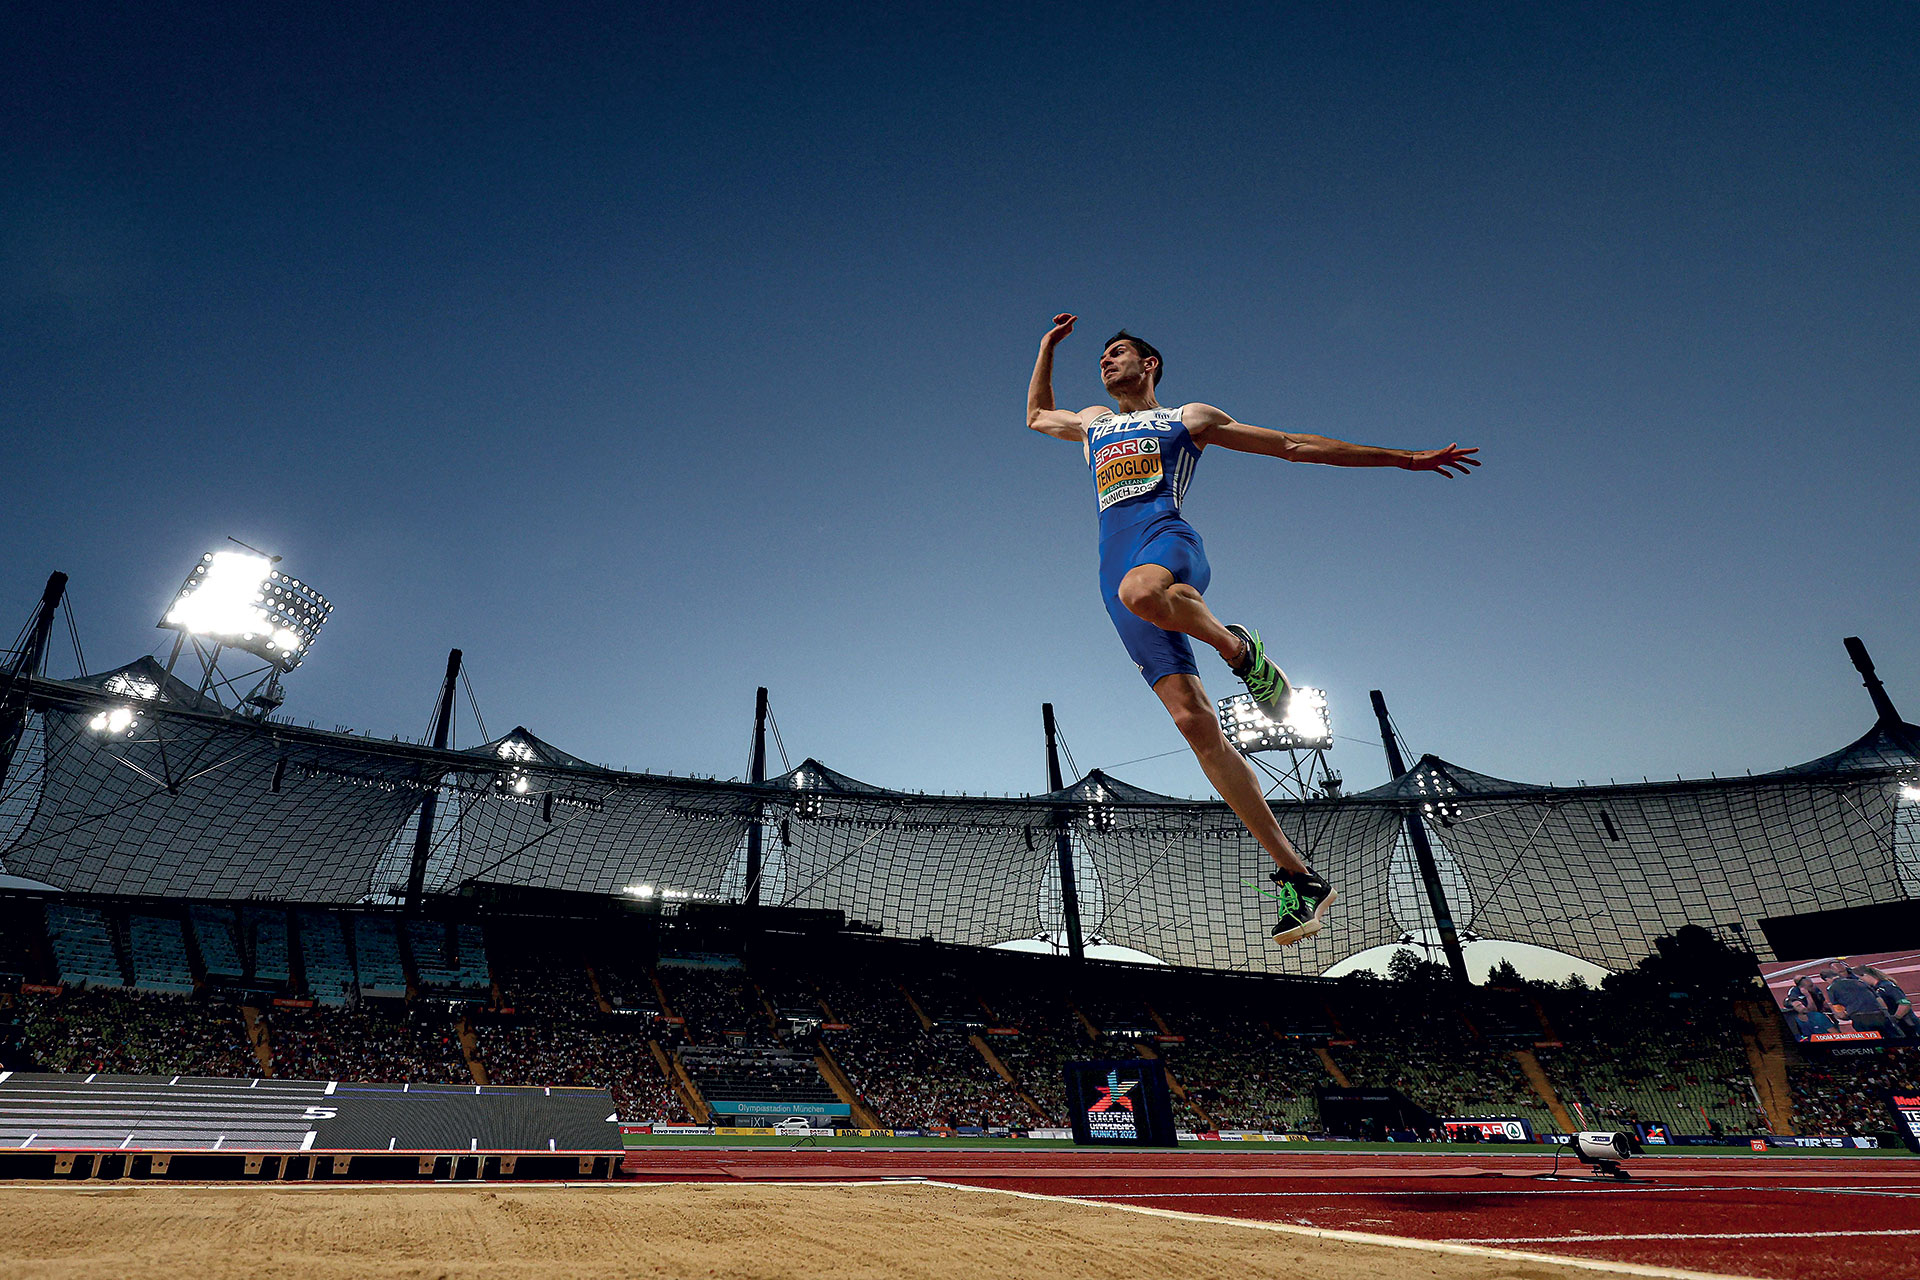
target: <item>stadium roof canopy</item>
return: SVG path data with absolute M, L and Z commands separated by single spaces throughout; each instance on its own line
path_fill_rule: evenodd
M 1357 951 L 1419 933 L 1432 923 L 1403 835 L 1408 812 L 1424 815 L 1456 921 L 1477 936 L 1547 945 L 1615 969 L 1648 955 L 1654 938 L 1683 924 L 1742 925 L 1758 948 L 1760 917 L 1920 896 L 1920 805 L 1904 797 L 1920 766 L 1899 736 L 1914 728 L 1884 723 L 1842 751 L 1758 777 L 1558 788 L 1498 779 L 1430 755 L 1390 785 L 1336 800 L 1276 803 L 1281 825 L 1343 892 L 1332 928 L 1294 949 L 1269 945 L 1268 859 L 1223 805 L 1156 794 L 1095 771 L 1059 792 L 1022 798 L 925 795 L 868 785 L 810 759 L 762 785 L 607 771 L 520 729 L 477 747 L 448 751 L 235 716 L 144 660 L 82 681 L 25 680 L 33 726 L 0 795 L 0 870 L 77 892 L 338 902 L 378 899 L 403 878 L 422 797 L 442 795 L 426 885 L 441 893 L 487 882 L 675 898 L 739 899 L 746 892 L 743 842 L 750 823 L 764 823 L 763 902 L 841 910 L 890 934 L 983 946 L 1060 929 L 1057 847 L 1063 835 L 1073 854 L 1084 931 L 1178 964 L 1317 974 Z M 102 728 L 102 716 L 120 707 L 131 714 L 123 729 Z

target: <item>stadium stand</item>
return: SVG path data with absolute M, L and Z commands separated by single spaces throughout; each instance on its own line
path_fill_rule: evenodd
M 348 1010 L 317 1005 L 309 1009 L 276 1006 L 263 1014 L 276 1078 L 354 1081 L 388 1081 L 477 1084 L 465 1058 L 456 1023 L 443 1017 L 384 1010 L 377 1005 Z
M 24 1023 L 24 1047 L 40 1068 L 57 1071 L 211 1076 L 249 1078 L 261 1075 L 239 1007 L 227 1003 L 166 994 L 95 989 L 70 989 L 56 995 L 23 993 L 16 997 Z
M 686 1122 L 691 1118 L 661 1068 L 664 1058 L 649 1043 L 660 1010 L 650 993 L 643 1004 L 604 1006 L 594 990 L 594 976 L 581 957 L 580 939 L 533 926 L 496 930 L 493 951 L 500 965 L 500 1007 L 473 1015 L 479 1058 L 489 1083 L 507 1085 L 563 1085 L 605 1087 L 613 1093 L 621 1120 L 631 1123 Z
M 491 980 L 483 933 L 479 926 L 469 923 L 453 924 L 410 917 L 404 922 L 407 949 L 422 990 L 452 997 L 485 997 L 490 994 Z
M 1576 999 L 1557 993 L 1548 1000 L 1549 1016 L 1566 1041 L 1564 1048 L 1542 1048 L 1537 1056 L 1561 1099 L 1586 1123 L 1664 1123 L 1681 1133 L 1702 1133 L 1714 1128 L 1743 1133 L 1753 1129 L 1758 1100 L 1736 1020 L 1727 1001 L 1688 995 L 1683 1001 L 1622 998 L 1599 992 Z
M 1881 1133 L 1892 1127 L 1888 1095 L 1894 1093 L 1920 1097 L 1920 1050 L 1904 1047 L 1858 1058 L 1833 1058 L 1788 1067 L 1796 1115 L 1803 1131 L 1825 1134 L 1860 1135 Z
M 312 998 L 323 1005 L 344 1006 L 358 996 L 358 985 L 340 917 L 332 912 L 304 909 L 295 913 L 305 989 Z
M 238 914 L 234 907 L 221 904 L 196 904 L 189 906 L 189 919 L 205 975 L 210 981 L 231 984 L 242 982 L 247 972 L 240 948 Z
M 356 914 L 350 916 L 359 991 L 362 996 L 391 999 L 406 998 L 409 985 L 400 950 L 394 919 L 388 915 Z
M 250 952 L 252 959 L 251 978 L 256 983 L 284 989 L 291 987 L 291 973 L 288 916 L 283 908 L 248 906 L 243 909 L 243 918 L 251 941 Z
M 884 1126 L 922 1129 L 1027 1124 L 1034 1119 L 1015 1088 L 996 1073 L 972 1043 L 965 1026 L 923 1026 L 906 993 L 886 971 L 850 965 L 819 977 L 821 995 L 841 1030 L 822 1028 L 821 1038 L 869 1108 Z
M 833 1104 L 838 1101 L 830 1086 L 820 1076 L 811 1054 L 770 1047 L 751 1048 L 716 1046 L 683 1046 L 676 1055 L 710 1105 L 719 1100 L 743 1101 L 766 1104 L 765 1111 L 772 1112 L 789 1102 Z
M 607 1086 L 629 1123 L 704 1121 L 708 1101 L 851 1102 L 864 1123 L 923 1130 L 1022 1128 L 1064 1120 L 1061 1069 L 1071 1059 L 1152 1055 L 1166 1061 L 1182 1128 L 1316 1133 L 1318 1090 L 1345 1083 L 1396 1088 L 1439 1117 L 1521 1117 L 1545 1134 L 1569 1125 L 1658 1124 L 1679 1135 L 1763 1132 L 1751 1018 L 1762 997 L 1734 951 L 1715 952 L 1732 971 L 1702 975 L 1696 948 L 1720 946 L 1701 930 L 1600 989 L 1460 990 L 1417 965 L 1397 979 L 1295 980 L 1101 963 L 889 940 L 851 932 L 814 938 L 718 934 L 699 921 L 573 920 L 494 913 L 481 922 L 296 908 L 295 970 L 333 980 L 338 1002 L 314 1007 L 262 987 L 289 914 L 276 904 L 191 903 L 178 915 L 156 913 L 149 900 L 68 902 L 0 895 L 0 999 L 22 1023 L 20 1051 L 49 1066 L 213 1074 L 260 1073 L 246 1019 L 262 1028 L 272 1074 L 332 1079 Z M 1804 1131 L 1886 1136 L 1892 1127 L 1884 1093 L 1917 1085 L 1913 1049 L 1832 1061 L 1792 1047 L 1779 1088 Z M 433 979 L 408 994 L 398 945 L 385 959 L 392 998 L 359 1005 L 341 926 L 352 917 L 379 919 Z M 251 935 L 255 972 L 237 983 L 229 970 L 249 967 L 233 928 Z M 484 956 L 499 981 L 482 987 L 473 968 Z M 159 980 L 174 984 L 173 994 L 136 989 Z
M 655 974 L 674 1011 L 685 1019 L 685 1034 L 690 1043 L 701 1045 L 768 1045 L 774 1040 L 770 1019 L 737 956 L 705 955 L 695 960 L 685 956 L 662 956 Z
M 46 932 L 58 965 L 59 981 L 79 985 L 125 986 L 126 979 L 106 916 L 94 907 L 51 903 L 46 909 Z
M 1319 1129 L 1314 1090 L 1333 1082 L 1312 1049 L 1282 1043 L 1266 1025 L 1243 1014 L 1222 1007 L 1198 1007 L 1176 1012 L 1170 1023 L 1183 1040 L 1160 1047 L 1161 1054 L 1192 1100 L 1220 1129 L 1307 1133 Z
M 181 921 L 175 917 L 133 913 L 128 918 L 128 937 L 135 987 L 143 991 L 189 993 L 195 988 Z

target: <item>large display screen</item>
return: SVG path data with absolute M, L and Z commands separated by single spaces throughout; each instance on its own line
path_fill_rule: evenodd
M 1914 1002 L 1920 998 L 1920 951 L 1905 951 L 1762 965 L 1761 972 L 1794 1038 L 1802 1043 L 1836 1043 L 1858 1042 L 1920 1045 L 1920 1016 L 1916 1016 Z
M 1113 1061 L 1069 1062 L 1063 1070 L 1075 1143 L 1081 1145 L 1162 1146 L 1177 1145 L 1164 1064 L 1151 1058 Z

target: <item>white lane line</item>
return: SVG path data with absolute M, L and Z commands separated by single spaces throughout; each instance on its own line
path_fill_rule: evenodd
M 311 1150 L 318 1133 L 310 1130 L 304 1136 L 301 1141 L 300 1150 L 305 1151 Z
M 1729 1280 L 1725 1274 L 1597 1259 L 1578 1255 L 1516 1250 L 1454 1240 L 1430 1240 L 1195 1213 L 1108 1201 L 1095 1201 L 1066 1196 L 1054 1196 L 995 1187 L 981 1187 L 929 1179 L 924 1185 L 1056 1203 L 1076 1203 L 1103 1209 L 1344 1242 L 1392 1247 L 1414 1251 L 1443 1253 L 1513 1261 L 1551 1264 L 1568 1268 L 1668 1280 Z
M 331 1095 L 335 1093 L 337 1082 L 333 1081 L 328 1081 L 324 1091 L 324 1095 Z
M 1815 1230 L 1800 1232 L 1728 1232 L 1585 1234 L 1555 1236 L 1513 1237 L 1455 1237 L 1448 1240 L 1461 1243 L 1517 1244 L 1532 1243 L 1584 1244 L 1590 1242 L 1785 1239 L 1821 1239 L 1833 1237 L 1895 1237 L 1920 1236 L 1920 1228 L 1903 1229 Z

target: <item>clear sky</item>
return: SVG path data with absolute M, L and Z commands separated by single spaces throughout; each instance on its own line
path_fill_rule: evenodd
M 621 5 L 303 6 L 15 5 L 0 17 L 8 74 L 0 80 L 0 627 L 10 637 L 52 569 L 66 570 L 91 666 L 114 666 L 165 641 L 152 624 L 193 559 L 230 534 L 278 553 L 338 606 L 285 709 L 305 720 L 421 736 L 449 646 L 461 646 L 491 730 L 522 724 L 574 753 L 618 766 L 730 776 L 744 772 L 754 686 L 768 684 L 787 748 L 882 785 L 980 793 L 1041 789 L 1040 702 L 1053 700 L 1079 766 L 1114 765 L 1129 781 L 1185 795 L 1206 785 L 1114 636 L 1096 595 L 1092 491 L 1076 449 L 1025 430 L 1021 401 L 1036 342 L 1056 310 L 1084 317 L 1061 354 L 1061 402 L 1094 402 L 1099 339 L 1124 324 L 1164 350 L 1163 401 L 1208 400 L 1253 423 L 1398 446 L 1479 445 L 1486 466 L 1469 480 L 1301 466 L 1209 450 L 1186 509 L 1208 542 L 1217 611 L 1259 627 L 1295 680 L 1328 688 L 1349 785 L 1384 780 L 1365 691 L 1383 688 L 1411 745 L 1497 775 L 1544 782 L 1769 769 L 1841 746 L 1872 719 L 1839 639 L 1861 634 L 1910 720 L 1920 718 L 1916 516 L 1920 509 L 1920 6 L 1911 3 L 1554 4 L 1018 7 Z M 1234 685 L 1204 657 L 1216 697 Z

